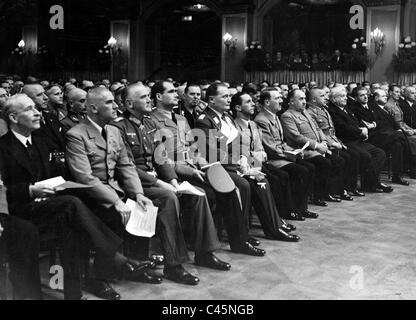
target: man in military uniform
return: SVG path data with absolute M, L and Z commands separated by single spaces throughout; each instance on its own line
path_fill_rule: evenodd
M 228 236 L 229 243 L 232 251 L 245 254 L 257 256 L 261 256 L 265 254 L 264 250 L 259 249 L 254 246 L 260 244 L 258 240 L 249 238 L 247 232 L 247 221 L 250 208 L 250 188 L 246 181 L 234 173 L 229 174 L 238 189 L 228 194 L 221 194 L 215 191 L 208 185 L 202 172 L 199 166 L 207 164 L 206 159 L 195 152 L 196 145 L 188 123 L 184 117 L 173 113 L 173 107 L 178 105 L 178 95 L 172 83 L 163 81 L 157 83 L 153 86 L 151 96 L 157 109 L 152 115 L 152 118 L 165 135 L 172 137 L 167 142 L 167 151 L 171 159 L 175 159 L 175 171 L 180 180 L 186 180 L 204 189 L 207 194 L 213 195 L 218 208 L 215 212 L 223 217 Z M 198 138 L 205 141 L 205 137 L 201 131 Z M 168 142 L 173 140 L 173 144 Z
M 110 91 L 104 88 L 95 88 L 90 90 L 87 96 L 87 120 L 67 132 L 67 153 L 68 165 L 72 175 L 76 181 L 92 186 L 86 192 L 90 206 L 96 208 L 95 212 L 118 233 L 125 235 L 125 227 L 130 218 L 131 211 L 124 201 L 128 198 L 136 201 L 143 210 L 153 202 L 155 206 L 159 208 L 157 215 L 156 232 L 160 239 L 165 261 L 164 273 L 167 278 L 173 281 L 194 286 L 199 283 L 199 279 L 186 271 L 182 263 L 189 262 L 189 257 L 181 228 L 177 208 L 177 199 L 173 194 L 168 192 L 150 195 L 152 199 L 146 197 L 135 167 L 128 155 L 126 146 L 118 129 L 107 125 L 117 117 L 117 106 Z M 148 278 L 152 282 L 160 282 L 158 278 L 154 279 Z
M 348 149 L 336 136 L 335 129 L 331 116 L 328 111 L 326 104 L 327 102 L 324 90 L 320 88 L 313 88 L 310 92 L 307 111 L 315 121 L 327 138 L 328 148 L 334 152 L 330 159 L 334 162 L 334 157 L 338 154 L 344 160 L 345 164 L 343 167 L 343 175 L 338 177 L 334 176 L 332 180 L 334 195 L 339 197 L 340 199 L 350 201 L 354 199 L 348 194 L 347 190 L 352 193 L 356 193 L 359 168 L 359 155 L 356 151 Z
M 77 125 L 86 118 L 86 104 L 85 106 L 86 100 L 87 92 L 79 88 L 75 88 L 68 92 L 67 97 L 67 102 L 69 110 L 67 116 L 63 119 L 61 121 L 62 128 L 65 133 L 73 127 Z
M 184 91 L 183 99 L 182 99 L 179 110 L 180 114 L 185 117 L 191 129 L 195 129 L 196 121 L 199 115 L 204 111 L 206 107 L 206 103 L 201 100 L 201 89 L 199 85 L 195 84 L 188 84 Z
M 149 89 L 142 85 L 133 85 L 127 88 L 124 103 L 127 108 L 124 118 L 118 118 L 112 124 L 118 128 L 128 149 L 130 159 L 135 162 L 137 171 L 143 183 L 144 193 L 151 198 L 155 195 L 170 192 L 176 193 L 179 186 L 177 176 L 174 170 L 174 161 L 166 162 L 158 134 L 157 127 L 149 115 L 152 110 Z M 188 223 L 184 223 L 185 233 L 191 238 L 195 252 L 195 264 L 219 270 L 229 270 L 231 266 L 217 258 L 213 252 L 220 247 L 211 213 L 206 196 L 191 195 L 183 194 L 180 198 L 181 207 L 185 211 L 184 218 Z
M 52 85 L 52 86 L 46 88 L 46 93 L 48 97 L 48 111 L 56 115 L 57 116 L 59 121 L 63 120 L 66 116 L 68 112 L 66 106 L 64 102 L 63 92 L 60 86 L 56 85 Z

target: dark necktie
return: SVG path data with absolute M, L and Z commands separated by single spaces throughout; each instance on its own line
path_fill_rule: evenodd
M 29 140 L 27 140 L 26 145 L 27 150 L 30 157 L 32 160 L 34 157 L 34 153 L 32 145 Z
M 174 112 L 172 112 L 172 120 L 177 126 L 177 121 L 176 116 Z
M 103 128 L 101 132 L 101 134 L 104 140 L 107 141 L 107 134 L 105 128 Z
M 254 140 L 252 128 L 249 120 L 248 125 L 248 126 L 250 133 L 250 152 L 254 152 Z

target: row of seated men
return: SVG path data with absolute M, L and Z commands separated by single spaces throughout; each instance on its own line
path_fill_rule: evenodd
M 323 89 L 311 89 L 308 112 L 305 93 L 298 89 L 289 94 L 289 108 L 279 120 L 277 116 L 283 101 L 279 90 L 270 87 L 261 93 L 259 103 L 262 108 L 253 121 L 255 105 L 250 94 L 238 93 L 231 97 L 227 85 L 213 84 L 206 91 L 208 105 L 200 115 L 193 114 L 194 123 L 190 124 L 184 116 L 172 112 L 179 102 L 177 91 L 170 81 L 160 81 L 150 89 L 140 84 L 130 85 L 122 96 L 126 112 L 120 118 L 111 92 L 104 88 L 92 88 L 88 94 L 77 89 L 79 109 L 84 112 L 83 121 L 69 129 L 65 136 L 56 113 L 46 111 L 48 99 L 41 85 L 25 85 L 23 92 L 7 99 L 4 114 L 10 131 L 0 139 L 1 167 L 11 214 L 30 222 L 36 226 L 46 223 L 59 235 L 63 252 L 62 257 L 65 274 L 65 299 L 79 299 L 81 295 L 79 276 L 80 256 L 87 243 L 97 251 L 92 278 L 87 280 L 87 289 L 104 299 L 119 299 L 120 295 L 111 287 L 109 280 L 122 271 L 124 278 L 134 281 L 161 283 L 162 277 L 150 273 L 151 262 L 137 262 L 119 251 L 122 240 L 129 242 L 134 250 L 143 243 L 123 231 L 131 213 L 124 200 L 131 198 L 145 209 L 151 202 L 159 208 L 156 229 L 165 259 L 164 276 L 182 284 L 196 285 L 200 281 L 181 266 L 189 260 L 188 248 L 195 250 L 195 265 L 226 271 L 231 269 L 231 265 L 217 258 L 214 253 L 220 246 L 213 217 L 222 217 L 232 252 L 262 257 L 267 253 L 259 247 L 261 242 L 249 236 L 249 215 L 253 205 L 267 239 L 297 242 L 299 237 L 290 233 L 297 228 L 284 220 L 302 220 L 319 217 L 308 209 L 308 199 L 312 198 L 315 204 L 326 206 L 326 201 L 339 202 L 343 200 L 351 201 L 353 196 L 365 196 L 356 183 L 361 173 L 361 190 L 371 192 L 391 192 L 392 188 L 379 182 L 379 174 L 386 158 L 385 151 L 370 143 L 370 134 L 366 122 L 381 127 L 378 121 L 359 120 L 347 106 L 347 93 L 343 87 L 331 88 L 329 105 Z M 80 194 L 60 194 L 50 187 L 34 183 L 59 174 L 92 187 Z M 224 168 L 224 180 L 232 181 L 234 188 L 226 194 L 217 191 L 208 183 L 202 167 L 219 160 Z M 206 196 L 178 195 L 177 190 L 181 181 L 188 181 L 205 192 Z M 197 85 L 189 85 L 184 92 L 196 91 L 196 98 L 200 93 Z M 379 92 L 374 101 L 384 96 Z M 190 130 L 192 124 L 200 131 Z M 322 119 L 328 119 L 325 128 Z M 306 145 L 306 151 L 298 150 Z

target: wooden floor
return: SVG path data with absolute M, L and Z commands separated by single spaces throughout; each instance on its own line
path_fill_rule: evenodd
M 180 285 L 166 280 L 160 285 L 125 282 L 114 283 L 114 287 L 122 296 L 123 300 L 171 300 L 252 299 L 256 300 L 293 299 L 416 299 L 416 212 L 415 208 L 416 192 L 416 180 L 411 180 L 411 186 L 407 187 L 394 185 L 395 191 L 391 194 L 369 194 L 363 198 L 357 198 L 352 202 L 344 202 L 340 204 L 332 204 L 327 208 L 310 207 L 321 215 L 319 219 L 296 223 L 298 228 L 296 232 L 301 238 L 300 243 L 289 243 L 265 240 L 260 229 L 254 229 L 252 233 L 263 241 L 262 248 L 267 249 L 267 256 L 260 258 L 231 253 L 226 243 L 218 253 L 219 257 L 232 264 L 232 270 L 228 272 L 219 272 L 189 264 L 186 268 L 200 277 L 201 283 L 195 287 Z M 46 290 L 45 299 L 62 299 L 62 295 Z M 90 300 L 97 298 L 85 292 L 85 296 Z

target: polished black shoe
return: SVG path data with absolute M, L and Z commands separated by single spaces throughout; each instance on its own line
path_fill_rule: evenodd
M 264 256 L 266 255 L 266 251 L 262 249 L 260 249 L 251 245 L 251 244 L 247 242 L 242 245 L 242 246 L 238 248 L 232 249 L 233 252 L 249 255 L 254 256 Z
M 305 221 L 305 218 L 298 213 L 294 212 L 291 212 L 289 216 L 284 218 L 287 220 L 300 221 Z
M 291 227 L 286 224 L 283 224 L 281 227 L 282 230 L 288 233 L 292 232 L 293 231 L 294 231 Z
M 409 178 L 412 179 L 416 179 L 416 173 L 413 172 L 409 174 Z
M 141 282 L 144 278 L 143 274 L 149 269 L 153 268 L 155 265 L 155 263 L 151 261 L 147 261 L 138 263 L 130 260 L 129 260 L 123 265 L 122 269 L 123 279 L 130 281 Z
M 249 237 L 247 241 L 247 242 L 251 244 L 251 245 L 256 247 L 261 245 L 261 241 L 252 237 Z
M 329 202 L 333 202 L 338 203 L 342 202 L 342 200 L 340 198 L 336 197 L 333 195 L 329 194 L 326 198 L 325 200 Z
M 228 271 L 231 269 L 231 265 L 228 263 L 222 261 L 212 253 L 207 253 L 207 254 L 195 256 L 195 265 L 196 265 L 222 271 Z
M 160 284 L 164 281 L 163 280 L 161 277 L 154 275 L 151 274 L 146 271 L 141 274 L 137 276 L 136 275 L 135 281 L 137 282 L 141 282 L 151 284 Z
M 390 193 L 394 190 L 391 186 L 388 186 L 384 184 L 380 183 L 375 189 L 375 192 Z
M 317 219 L 319 216 L 319 214 L 312 212 L 308 210 L 304 211 L 306 212 L 301 213 L 303 217 L 311 219 Z
M 296 226 L 293 225 L 286 222 L 287 221 L 282 220 L 283 222 L 283 226 L 291 231 L 295 231 L 297 229 Z
M 393 176 L 392 178 L 392 182 L 398 184 L 406 186 L 410 185 L 408 184 L 410 183 L 399 176 Z
M 90 293 L 98 297 L 99 298 L 106 300 L 120 300 L 121 298 L 120 294 L 114 290 L 110 284 L 106 281 L 99 280 L 93 279 L 87 279 L 86 282 L 85 290 Z
M 267 239 L 273 240 L 277 240 L 289 242 L 298 242 L 300 239 L 300 237 L 296 235 L 288 234 L 288 233 L 281 229 L 280 228 L 276 234 L 270 236 L 266 236 Z
M 342 195 L 341 193 L 340 199 L 346 201 L 352 201 L 354 200 L 352 196 L 349 195 L 347 191 L 344 191 Z
M 361 197 L 365 197 L 365 193 L 362 192 L 357 189 L 356 189 L 353 191 L 349 192 L 349 195 L 354 196 Z
M 321 200 L 322 199 L 314 199 L 313 201 L 312 199 L 312 204 L 317 206 L 326 207 L 328 206 L 326 202 Z
M 148 259 L 151 261 L 155 263 L 155 267 L 159 266 L 163 266 L 164 264 L 164 256 L 162 255 L 153 255 Z
M 165 267 L 164 272 L 165 277 L 170 280 L 174 282 L 175 282 L 188 285 L 196 285 L 200 282 L 199 278 L 194 276 L 185 270 L 182 265 L 179 265 L 179 266 L 168 268 Z

